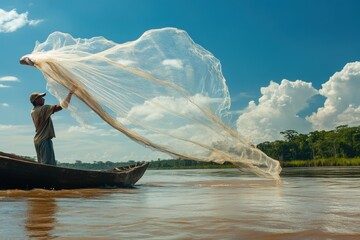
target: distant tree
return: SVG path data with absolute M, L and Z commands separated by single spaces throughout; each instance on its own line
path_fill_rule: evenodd
M 280 132 L 280 134 L 284 135 L 285 140 L 289 142 L 293 140 L 296 136 L 298 136 L 299 133 L 297 131 L 293 130 L 288 130 Z
M 333 130 L 327 131 L 316 131 L 305 134 L 300 134 L 294 130 L 288 130 L 280 132 L 284 137 L 284 140 L 278 140 L 271 142 L 266 142 L 258 144 L 257 147 L 271 157 L 281 161 L 298 160 L 308 160 L 326 158 L 347 158 L 360 157 L 360 127 L 349 127 L 346 125 L 340 125 Z

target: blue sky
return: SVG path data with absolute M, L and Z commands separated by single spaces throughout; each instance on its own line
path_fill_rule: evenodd
M 32 1 L 4 0 L 0 2 L 0 44 L 1 48 L 0 69 L 0 151 L 11 152 L 26 155 L 35 156 L 35 152 L 32 141 L 34 131 L 30 116 L 31 105 L 28 99 L 29 94 L 34 91 L 45 91 L 46 83 L 41 73 L 36 69 L 20 65 L 18 61 L 21 56 L 32 52 L 36 41 L 44 42 L 48 35 L 55 31 L 70 33 L 73 37 L 86 38 L 101 36 L 118 43 L 132 41 L 140 37 L 146 30 L 167 27 L 175 27 L 187 31 L 194 41 L 213 53 L 221 62 L 223 71 L 232 99 L 233 124 L 241 134 L 251 141 L 258 142 L 280 138 L 279 132 L 290 129 L 306 133 L 313 130 L 330 129 L 342 124 L 360 125 L 360 101 L 357 95 L 360 84 L 360 33 L 357 28 L 360 24 L 360 1 L 340 0 L 265 1 L 255 0 L 248 1 L 192 0 L 171 1 L 165 0 L 140 1 L 136 0 L 114 0 L 94 1 L 72 0 L 54 1 L 36 0 Z M 100 129 L 83 132 L 73 129 L 81 129 L 65 110 L 53 117 L 57 136 L 54 142 L 57 158 L 61 161 L 73 161 L 77 159 L 92 161 L 103 160 L 147 160 L 165 156 L 142 147 L 121 136 L 103 136 Z M 58 100 L 48 94 L 46 102 L 50 104 L 56 104 Z

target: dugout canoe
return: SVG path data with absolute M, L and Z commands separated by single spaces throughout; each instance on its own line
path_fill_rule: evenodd
M 110 188 L 114 187 L 121 188 L 128 188 L 133 187 L 138 180 L 143 176 L 149 164 L 148 162 L 137 163 L 133 165 L 125 167 L 121 167 L 109 170 L 86 170 L 74 169 L 42 164 L 11 154 L 0 152 L 0 189 L 32 189 L 36 188 L 60 190 L 61 189 L 98 188 Z

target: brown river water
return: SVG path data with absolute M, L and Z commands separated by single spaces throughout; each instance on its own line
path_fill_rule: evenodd
M 134 189 L 93 189 L 50 191 L 37 189 L 29 191 L 13 190 L 0 190 L 0 239 L 360 239 L 360 167 L 342 168 L 323 168 L 292 168 L 283 170 L 281 183 L 242 173 L 235 169 L 175 170 L 148 170 Z

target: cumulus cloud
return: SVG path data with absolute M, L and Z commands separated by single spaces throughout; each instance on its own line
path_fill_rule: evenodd
M 248 105 L 242 112 L 237 121 L 237 129 L 240 135 L 255 143 L 284 139 L 279 132 L 287 130 L 295 130 L 301 133 L 306 133 L 316 130 L 330 130 L 342 125 L 356 126 L 360 125 L 360 99 L 357 94 L 360 88 L 360 62 L 347 63 L 344 68 L 330 77 L 328 81 L 322 84 L 322 88 L 318 91 L 312 87 L 311 83 L 307 83 L 300 80 L 293 82 L 284 79 L 280 84 L 271 81 L 269 86 L 261 88 L 261 96 L 257 105 L 253 100 Z M 304 116 L 299 115 L 303 110 L 307 108 L 308 102 L 314 99 L 314 96 L 323 96 L 325 100 L 323 105 Z
M 28 12 L 20 13 L 19 13 L 14 9 L 10 11 L 6 11 L 2 9 L 0 9 L 0 32 L 9 33 L 9 32 L 13 32 L 27 25 L 31 26 L 35 26 L 39 24 L 42 20 L 32 20 L 28 18 Z
M 0 77 L 0 82 L 19 82 L 19 79 L 17 77 L 13 76 L 2 76 L 4 77 Z
M 258 143 L 266 141 L 270 141 L 281 138 L 280 132 L 286 130 L 293 129 L 302 132 L 308 132 L 311 128 L 311 124 L 303 118 L 299 116 L 299 112 L 306 108 L 308 105 L 308 100 L 319 92 L 309 83 L 299 80 L 292 82 L 285 79 L 279 84 L 271 81 L 268 87 L 261 88 L 261 96 L 257 105 L 254 101 L 250 102 L 248 106 L 239 117 L 237 121 L 237 129 L 240 134 L 253 143 Z
M 199 94 L 197 94 L 189 98 L 181 97 L 160 96 L 144 102 L 143 104 L 135 106 L 130 110 L 126 117 L 117 119 L 121 122 L 131 131 L 146 138 L 156 144 L 164 147 L 179 154 L 192 154 L 193 158 L 204 156 L 208 150 L 202 145 L 210 145 L 217 141 L 224 140 L 219 132 L 224 130 L 220 125 L 216 125 L 206 114 L 212 104 L 219 104 L 221 99 L 212 98 Z
M 19 79 L 17 77 L 11 76 L 2 76 L 4 77 L 0 77 L 0 82 L 19 82 Z M 3 84 L 0 83 L 0 88 L 10 88 L 11 86 Z
M 344 68 L 339 72 L 335 73 L 327 82 L 323 84 L 319 92 L 326 98 L 324 106 L 320 108 L 309 117 L 307 118 L 313 125 L 313 129 L 322 129 L 329 130 L 341 125 L 348 125 L 352 126 L 360 124 L 360 99 L 359 95 L 360 83 L 360 62 L 347 63 Z
M 5 108 L 8 108 L 9 106 L 9 104 L 7 103 L 2 103 L 1 106 Z
M 0 84 L 0 88 L 9 88 L 11 86 L 8 85 Z
M 92 125 L 80 125 L 76 126 L 70 126 L 67 131 L 68 133 L 73 134 L 91 135 L 102 136 L 113 136 L 117 134 L 119 132 L 114 131 L 111 129 L 99 128 Z
M 220 126 L 215 126 L 206 115 L 204 111 L 208 110 L 211 104 L 221 102 L 221 99 L 211 98 L 200 94 L 196 94 L 188 99 L 180 97 L 159 96 L 150 100 L 146 101 L 141 105 L 136 106 L 131 109 L 125 118 L 118 118 L 119 121 L 138 134 L 147 138 L 153 142 L 159 144 L 166 146 L 171 145 L 176 145 L 176 152 L 185 152 L 199 148 L 187 141 L 191 141 L 203 143 L 210 143 L 217 140 L 218 133 Z M 132 122 L 138 126 L 131 126 Z M 170 149 L 175 146 L 169 146 Z
M 147 123 L 151 125 L 156 124 L 164 126 L 168 126 L 169 125 L 174 126 L 178 120 L 182 118 L 184 122 L 188 116 L 192 116 L 195 118 L 203 114 L 199 109 L 199 107 L 204 109 L 213 103 L 217 103 L 221 102 L 221 99 L 210 98 L 199 94 L 190 97 L 191 102 L 185 98 L 177 98 L 166 96 L 160 96 L 150 100 L 144 102 L 144 104 L 133 107 L 129 112 L 126 119 L 132 119 L 136 121 L 142 121 Z M 119 119 L 118 120 L 125 124 L 130 123 L 125 119 Z M 162 119 L 171 119 L 175 121 L 159 121 Z

